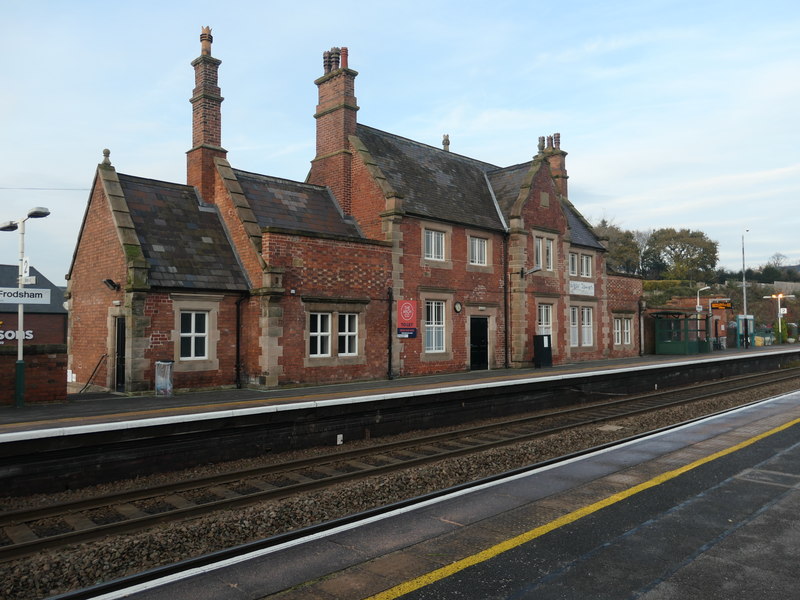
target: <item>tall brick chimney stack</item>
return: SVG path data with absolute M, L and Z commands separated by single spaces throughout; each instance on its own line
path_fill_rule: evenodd
M 200 37 L 201 43 L 201 54 L 191 63 L 195 71 L 195 87 L 190 101 L 192 105 L 192 148 L 187 153 L 187 183 L 198 188 L 205 202 L 214 202 L 215 167 L 213 162 L 215 157 L 226 157 L 227 151 L 221 147 L 221 104 L 223 100 L 218 83 L 218 70 L 221 60 L 211 57 L 211 45 L 213 41 L 210 27 L 203 27 Z
M 351 214 L 351 172 L 352 154 L 348 137 L 356 133 L 356 113 L 359 109 L 354 93 L 354 81 L 358 73 L 348 68 L 348 48 L 334 48 L 323 53 L 323 76 L 314 82 L 318 87 L 318 103 L 315 114 L 316 124 L 316 156 L 312 162 L 308 183 L 330 187 L 345 213 Z
M 567 183 L 568 177 L 565 165 L 565 158 L 568 154 L 560 148 L 560 133 L 556 133 L 551 136 L 547 136 L 547 146 L 544 151 L 545 156 L 547 156 L 548 162 L 557 187 L 562 196 L 568 199 L 568 188 Z

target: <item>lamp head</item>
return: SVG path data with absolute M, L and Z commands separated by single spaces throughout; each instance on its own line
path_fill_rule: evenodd
M 18 229 L 18 223 L 14 221 L 7 221 L 1 224 L 0 225 L 0 231 L 14 231 Z
M 42 218 L 47 217 L 50 213 L 49 209 L 42 207 L 34 207 L 28 211 L 27 218 Z

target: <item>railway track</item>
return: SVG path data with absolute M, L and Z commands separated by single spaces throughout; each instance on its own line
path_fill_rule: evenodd
M 578 427 L 641 414 L 717 396 L 768 385 L 799 377 L 800 369 L 785 369 L 780 371 L 747 376 L 558 410 L 512 419 L 353 450 L 340 451 L 312 458 L 102 496 L 27 510 L 10 511 L 0 514 L 0 561 L 9 561 L 44 550 L 144 529 L 163 523 L 196 517 L 216 511 L 293 496 L 346 482 L 415 467 L 446 459 L 531 440 Z

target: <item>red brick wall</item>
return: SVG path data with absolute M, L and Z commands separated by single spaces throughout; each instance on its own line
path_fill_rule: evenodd
M 402 340 L 400 375 L 419 375 L 464 370 L 469 369 L 469 316 L 490 316 L 490 368 L 502 367 L 505 361 L 503 239 L 502 234 L 452 225 L 443 226 L 432 222 L 423 222 L 406 216 L 402 222 L 402 298 L 418 301 L 418 337 Z M 424 330 L 425 308 L 424 301 L 425 297 L 445 299 L 445 335 L 447 352 L 443 354 L 424 354 Z M 446 229 L 450 249 L 446 253 L 446 266 L 423 260 L 423 233 L 426 226 L 435 229 Z M 468 265 L 468 237 L 470 233 L 489 239 L 490 253 L 487 257 L 488 269 L 477 269 Z M 465 309 L 460 313 L 454 313 L 454 302 L 461 302 Z
M 126 264 L 120 242 L 113 224 L 110 208 L 98 178 L 90 199 L 86 218 L 72 268 L 68 289 L 71 296 L 70 305 L 68 342 L 70 357 L 70 368 L 76 374 L 78 384 L 86 383 L 103 355 L 108 352 L 108 311 L 114 300 L 124 301 L 124 292 L 114 292 L 103 284 L 103 280 L 109 278 L 124 286 L 126 279 Z M 98 385 L 104 386 L 108 384 L 108 362 L 103 361 L 94 379 Z
M 609 349 L 608 358 L 620 358 L 638 355 L 640 350 L 639 346 L 640 334 L 639 301 L 642 297 L 642 280 L 636 277 L 616 276 L 607 276 L 608 304 L 611 319 L 609 335 Z M 613 331 L 613 317 L 632 318 L 632 346 L 614 346 Z
M 386 203 L 384 195 L 362 160 L 358 156 L 352 163 L 352 191 L 351 214 L 357 221 L 363 233 L 369 238 L 379 240 L 385 240 L 385 235 L 382 228 L 383 224 L 380 216 L 386 209 Z
M 235 372 L 236 346 L 236 302 L 240 296 L 227 294 L 219 304 L 219 311 L 217 315 L 217 327 L 219 331 L 219 340 L 216 345 L 216 356 L 220 367 L 214 370 L 192 371 L 181 371 L 177 364 L 173 366 L 173 385 L 174 389 L 232 386 L 236 383 Z M 143 379 L 151 383 L 155 389 L 155 362 L 161 360 L 175 360 L 175 344 L 172 340 L 175 327 L 175 315 L 173 303 L 169 293 L 148 293 L 144 303 L 144 315 L 149 324 L 145 327 L 143 337 L 147 345 L 143 347 L 143 357 L 148 363 L 144 370 Z
M 61 344 L 25 346 L 24 352 L 25 370 L 25 383 L 24 404 L 31 404 L 66 401 L 67 393 L 67 384 L 66 380 L 67 362 L 66 346 Z M 15 401 L 16 363 L 17 359 L 16 348 L 4 345 L 0 350 L 0 405 L 13 405 Z
M 387 369 L 386 331 L 388 318 L 387 292 L 391 278 L 391 250 L 387 244 L 327 239 L 266 232 L 263 239 L 264 254 L 269 264 L 286 268 L 283 278 L 284 294 L 277 303 L 282 311 L 282 334 L 279 341 L 282 353 L 279 360 L 282 371 L 280 383 L 306 383 L 376 378 L 386 375 Z M 314 366 L 314 361 L 307 361 L 308 351 L 306 340 L 307 304 L 321 299 L 331 301 L 361 300 L 366 302 L 363 314 L 366 326 L 366 361 L 361 364 L 349 364 Z

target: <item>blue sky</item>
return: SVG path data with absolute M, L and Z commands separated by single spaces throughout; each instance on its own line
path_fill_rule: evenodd
M 800 220 L 796 217 L 800 185 L 800 4 L 794 1 L 575 1 L 571 2 L 511 1 L 295 2 L 3 1 L 4 77 L 0 100 L 3 133 L 0 148 L 0 221 L 21 218 L 32 206 L 47 206 L 52 216 L 28 223 L 25 244 L 31 263 L 59 286 L 68 270 L 97 163 L 106 147 L 118 172 L 176 182 L 185 182 L 185 154 L 191 143 L 192 60 L 200 53 L 200 26 L 211 25 L 223 97 L 223 144 L 234 167 L 303 181 L 314 153 L 315 79 L 322 74 L 322 51 L 338 45 L 350 48 L 350 67 L 360 72 L 356 82 L 359 122 L 432 145 L 440 145 L 443 132 L 450 135 L 452 151 L 505 167 L 531 159 L 539 136 L 560 132 L 570 178 L 570 199 L 591 222 L 605 218 L 626 229 L 641 230 L 669 227 L 699 229 L 718 242 L 721 267 L 741 269 L 743 233 L 747 267 L 763 265 L 777 252 L 785 255 L 789 264 L 800 263 Z M 0 263 L 17 264 L 19 235 L 0 232 Z

